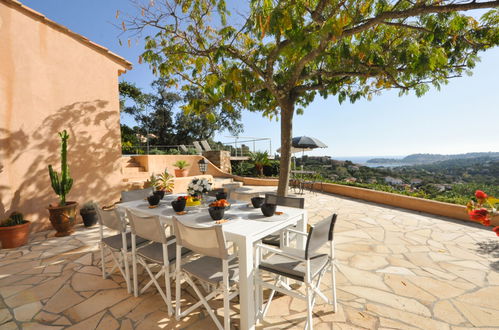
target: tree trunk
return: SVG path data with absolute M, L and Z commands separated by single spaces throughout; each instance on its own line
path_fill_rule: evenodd
M 291 154 L 292 130 L 292 123 L 294 111 L 294 103 L 290 98 L 281 102 L 281 114 L 280 118 L 281 122 L 281 151 L 279 180 L 277 194 L 279 196 L 286 196 L 288 192 L 289 180 L 290 176 Z

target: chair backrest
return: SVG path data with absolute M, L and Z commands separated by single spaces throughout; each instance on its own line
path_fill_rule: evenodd
M 202 228 L 189 227 L 183 224 L 177 219 L 174 216 L 174 231 L 177 244 L 182 246 L 202 255 L 223 259 L 228 259 L 229 255 L 227 249 L 225 238 L 221 225 L 215 225 L 210 227 Z
M 126 202 L 138 200 L 142 200 L 146 198 L 152 193 L 152 189 L 151 188 L 148 188 L 144 189 L 126 191 L 122 191 L 121 194 L 121 200 L 122 202 Z
M 108 228 L 121 232 L 126 232 L 126 226 L 118 212 L 116 208 L 109 209 L 105 210 L 100 208 L 97 204 L 93 204 L 95 209 L 97 213 L 99 224 Z
M 199 143 L 198 141 L 194 141 L 193 144 L 196 150 L 199 154 L 202 154 L 203 150 L 203 149 Z
M 183 145 L 179 145 L 180 150 L 185 153 L 189 152 L 188 151 L 187 147 L 186 146 L 182 144 Z
M 291 207 L 304 209 L 305 198 L 290 197 L 286 197 L 278 196 L 274 194 L 265 194 L 265 203 L 272 204 L 278 204 L 276 205 Z
M 335 224 L 337 218 L 337 214 L 333 214 L 331 218 L 327 218 L 321 221 L 313 226 L 311 226 L 308 234 L 307 239 L 305 251 L 305 258 L 307 259 L 314 254 L 313 253 L 327 242 L 333 240 L 333 232 Z
M 210 151 L 212 150 L 209 144 L 206 140 L 202 140 L 201 143 L 201 144 L 205 151 Z
M 167 240 L 165 231 L 165 227 L 161 223 L 158 216 L 152 216 L 140 215 L 132 211 L 127 210 L 127 217 L 129 220 L 132 234 L 136 235 L 148 240 L 160 243 L 166 244 Z

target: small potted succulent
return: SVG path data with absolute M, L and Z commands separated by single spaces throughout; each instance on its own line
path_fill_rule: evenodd
M 156 189 L 155 194 L 159 194 L 161 199 L 163 199 L 164 195 L 167 194 L 171 194 L 173 191 L 174 185 L 173 176 L 168 173 L 166 169 L 165 170 L 165 171 L 157 176 L 155 183 L 155 187 Z
M 179 197 L 171 202 L 172 208 L 173 208 L 175 212 L 181 212 L 185 209 L 188 196 L 179 196 Z
M 70 176 L 69 169 L 67 162 L 67 143 L 69 136 L 66 130 L 58 133 L 61 139 L 61 172 L 60 174 L 53 170 L 52 165 L 48 165 L 48 169 L 52 187 L 55 193 L 59 196 L 60 200 L 59 203 L 51 203 L 48 207 L 50 216 L 49 218 L 52 225 L 56 231 L 55 237 L 68 236 L 73 232 L 73 227 L 75 223 L 76 215 L 77 203 L 73 201 L 66 201 L 66 197 L 72 187 L 73 180 Z
M 173 164 L 175 168 L 176 166 L 175 172 L 175 176 L 178 177 L 186 177 L 187 175 L 187 167 L 191 165 L 184 160 L 179 160 Z
M 147 198 L 149 205 L 153 207 L 158 205 L 160 201 L 160 196 L 155 194 L 153 194 L 147 197 Z
M 157 195 L 160 199 L 163 199 L 164 195 L 165 192 L 158 188 L 159 182 L 159 176 L 157 176 L 153 173 L 152 173 L 149 179 L 146 181 L 145 186 L 147 188 L 151 187 L 153 195 Z
M 29 234 L 30 221 L 24 219 L 23 214 L 16 212 L 12 212 L 9 217 L 0 223 L 0 242 L 2 248 L 15 248 L 26 244 L 28 240 Z
M 264 204 L 265 200 L 265 198 L 263 197 L 253 197 L 252 199 L 251 197 L 251 202 L 254 208 L 259 208 Z
M 83 222 L 86 227 L 90 227 L 96 224 L 98 219 L 97 217 L 97 213 L 93 201 L 89 201 L 89 202 L 84 203 L 80 209 L 80 215 L 82 216 Z

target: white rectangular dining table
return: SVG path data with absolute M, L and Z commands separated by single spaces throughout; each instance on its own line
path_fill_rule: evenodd
M 298 230 L 305 232 L 307 224 L 307 211 L 302 209 L 278 206 L 276 210 L 284 213 L 270 217 L 263 216 L 261 210 L 248 206 L 247 202 L 237 202 L 232 204 L 230 209 L 225 212 L 225 218 L 230 220 L 222 224 L 224 233 L 228 241 L 232 241 L 238 247 L 239 267 L 239 283 L 240 317 L 241 329 L 254 329 L 256 321 L 255 314 L 254 271 L 254 244 L 266 236 L 292 225 L 296 225 Z M 147 201 L 141 200 L 117 204 L 118 208 L 123 210 L 127 209 L 149 215 L 157 215 L 166 225 L 171 225 L 174 216 L 180 221 L 189 226 L 198 226 L 202 227 L 216 225 L 211 218 L 206 207 L 187 207 L 187 215 L 177 215 L 173 210 L 170 203 L 176 195 L 165 196 L 157 208 L 149 209 Z M 298 248 L 304 248 L 305 241 L 301 237 L 297 241 Z

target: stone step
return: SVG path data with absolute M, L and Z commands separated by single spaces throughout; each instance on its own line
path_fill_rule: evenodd
M 149 173 L 147 172 L 146 172 L 144 167 L 140 166 L 136 166 L 130 167 L 128 166 L 123 168 L 123 172 L 125 175 L 137 173 Z
M 132 166 L 140 166 L 134 158 L 130 157 L 122 157 L 121 160 L 122 165 L 125 166 L 131 165 Z
M 124 173 L 124 179 L 128 179 L 128 181 L 138 181 L 142 180 L 145 181 L 149 179 L 150 178 L 150 174 L 147 172 L 137 172 L 133 173 Z

